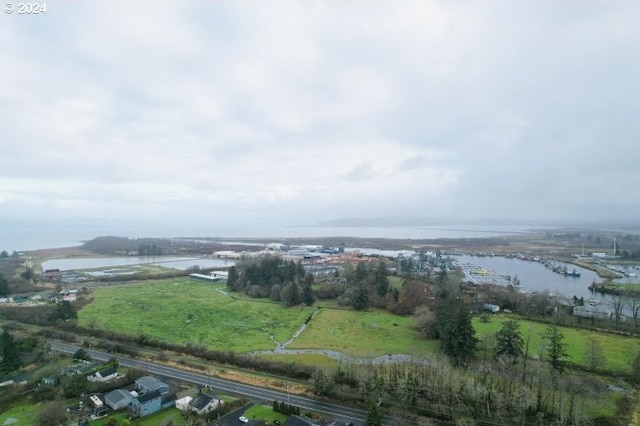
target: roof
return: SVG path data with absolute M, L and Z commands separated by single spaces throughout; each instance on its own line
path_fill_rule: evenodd
M 126 399 L 129 400 L 134 399 L 130 392 L 122 389 L 116 389 L 106 394 L 104 398 L 107 403 L 117 404 L 119 402 Z
M 304 416 L 291 415 L 284 424 L 284 426 L 305 426 L 325 424 L 322 419 L 317 420 L 313 420 L 308 417 Z
M 117 369 L 115 367 L 111 366 L 110 366 L 106 368 L 98 371 L 96 374 L 97 375 L 98 374 L 104 378 L 117 373 Z
M 162 387 L 167 387 L 168 385 L 154 377 L 148 376 L 139 377 L 135 382 L 138 386 L 142 387 L 150 391 L 158 389 Z
M 161 398 L 161 394 L 158 389 L 151 391 L 137 397 L 137 399 L 140 403 L 144 403 L 154 399 L 157 398 Z
M 200 393 L 189 404 L 193 407 L 198 410 L 201 410 L 205 408 L 213 399 L 213 398 L 207 395 Z

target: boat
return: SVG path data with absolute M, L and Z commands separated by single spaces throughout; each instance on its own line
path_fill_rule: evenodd
M 567 276 L 575 277 L 579 277 L 581 276 L 580 272 L 576 271 L 575 267 L 572 272 L 570 272 L 567 270 L 564 271 L 564 275 Z
M 485 275 L 485 276 L 490 274 L 491 272 L 488 270 L 484 268 L 481 268 L 479 269 L 471 272 L 474 274 L 481 275 Z

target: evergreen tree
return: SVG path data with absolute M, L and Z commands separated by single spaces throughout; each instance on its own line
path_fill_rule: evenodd
M 367 413 L 367 417 L 365 423 L 366 426 L 381 426 L 383 422 L 384 418 L 384 413 L 381 407 L 376 403 L 372 403 L 369 408 Z
M 319 396 L 332 396 L 334 391 L 333 386 L 333 381 L 329 374 L 322 369 L 318 368 L 315 373 L 314 378 L 314 393 Z
M 388 293 L 389 289 L 389 283 L 386 266 L 383 262 L 380 262 L 375 272 L 375 283 L 377 292 L 380 296 L 384 296 Z
M 60 301 L 57 305 L 53 320 L 57 320 L 66 321 L 73 319 L 77 319 L 77 311 L 71 303 L 67 301 Z
M 315 299 L 311 285 L 307 284 L 303 285 L 302 300 L 307 306 L 312 306 L 315 301 Z
M 3 297 L 8 295 L 10 290 L 9 289 L 9 288 L 8 282 L 4 277 L 0 272 L 0 297 Z
M 632 363 L 632 368 L 631 377 L 632 381 L 637 385 L 640 384 L 640 351 Z
M 0 353 L 1 357 L 0 362 L 0 372 L 7 373 L 18 369 L 21 365 L 21 363 L 17 344 L 13 336 L 5 329 L 0 336 Z
M 364 262 L 360 261 L 356 266 L 356 268 L 353 275 L 353 282 L 355 285 L 359 285 L 365 283 L 367 279 L 368 275 L 368 271 L 367 264 Z
M 300 296 L 298 287 L 296 283 L 291 283 L 284 288 L 281 295 L 281 299 L 285 302 L 287 306 L 292 306 L 297 305 L 300 301 Z
M 450 318 L 445 324 L 440 338 L 442 347 L 444 353 L 451 358 L 453 364 L 457 366 L 465 366 L 475 355 L 478 341 L 475 335 L 475 331 L 471 322 L 471 316 L 467 308 L 461 300 L 451 300 Z
M 587 345 L 584 355 L 584 360 L 587 365 L 591 371 L 595 371 L 603 367 L 606 363 L 606 359 L 603 352 L 601 347 L 598 343 L 594 338 L 590 338 Z
M 557 326 L 552 324 L 547 329 L 544 334 L 544 338 L 548 341 L 547 356 L 552 368 L 556 371 L 561 373 L 564 372 L 566 361 L 569 356 L 566 343 L 564 343 L 564 336 Z
M 501 328 L 496 334 L 496 342 L 495 357 L 498 358 L 502 356 L 507 356 L 514 364 L 522 356 L 523 352 L 524 341 L 519 329 L 519 324 L 517 320 L 513 319 L 503 323 Z
M 364 310 L 368 308 L 369 304 L 369 297 L 367 289 L 364 284 L 360 284 L 355 286 L 353 296 L 351 302 L 352 307 L 357 310 Z
M 227 287 L 232 291 L 236 291 L 240 289 L 239 286 L 239 275 L 237 270 L 235 266 L 231 266 L 228 271 Z

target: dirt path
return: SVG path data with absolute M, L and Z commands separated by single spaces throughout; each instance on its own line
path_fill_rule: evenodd
M 308 325 L 319 310 L 317 308 L 304 323 L 300 327 L 292 337 L 283 343 L 276 341 L 273 335 L 270 336 L 275 344 L 275 348 L 271 350 L 253 351 L 246 354 L 251 355 L 280 354 L 310 354 L 323 355 L 342 362 L 361 364 L 379 364 L 403 362 L 410 362 L 420 364 L 428 364 L 432 363 L 428 360 L 405 354 L 391 354 L 370 358 L 360 358 L 347 355 L 340 352 L 326 349 L 287 349 L 288 346 L 298 337 L 302 334 Z

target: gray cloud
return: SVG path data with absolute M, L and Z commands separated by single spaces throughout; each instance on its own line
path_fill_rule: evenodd
M 383 3 L 242 3 L 189 4 L 145 2 L 61 3 L 41 21 L 3 17 L 0 34 L 3 81 L 0 85 L 0 215 L 38 217 L 45 205 L 51 215 L 143 217 L 150 210 L 169 219 L 187 205 L 216 217 L 252 220 L 285 216 L 324 219 L 339 216 L 529 217 L 552 220 L 633 217 L 640 194 L 634 183 L 640 180 L 637 112 L 640 108 L 640 59 L 638 55 L 640 6 L 634 2 L 492 3 L 407 2 L 400 5 Z

